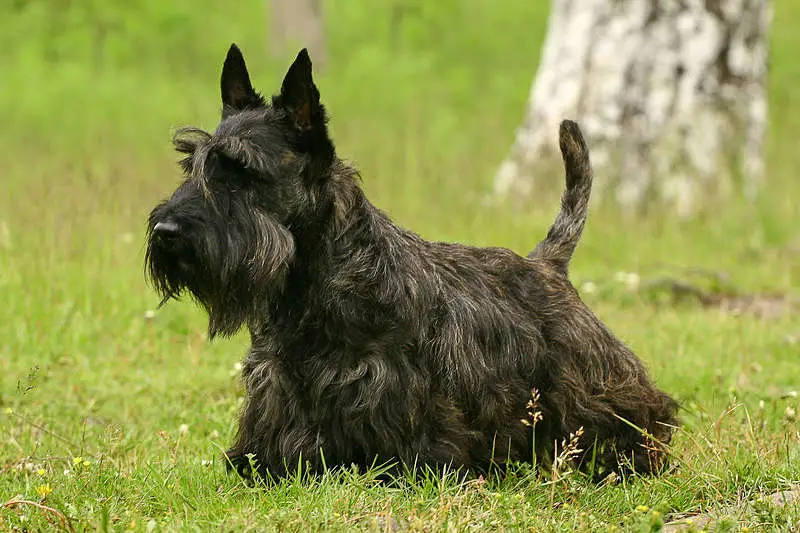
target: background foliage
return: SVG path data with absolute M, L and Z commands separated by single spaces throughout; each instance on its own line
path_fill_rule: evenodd
M 644 358 L 659 383 L 682 400 L 686 426 L 675 442 L 676 470 L 664 478 L 597 487 L 572 474 L 558 481 L 523 470 L 503 482 L 465 484 L 436 475 L 395 488 L 373 485 L 369 475 L 347 475 L 253 491 L 224 474 L 218 456 L 231 437 L 241 394 L 235 367 L 247 347 L 247 336 L 207 343 L 204 317 L 189 301 L 153 311 L 158 300 L 142 278 L 143 232 L 148 209 L 177 186 L 179 175 L 169 141 L 172 129 L 189 123 L 213 129 L 219 113 L 218 75 L 227 46 L 234 40 L 243 47 L 256 86 L 274 93 L 292 57 L 270 58 L 263 2 L 118 1 L 6 0 L 0 7 L 0 280 L 0 501 L 38 501 L 70 518 L 75 529 L 156 530 L 343 529 L 391 524 L 390 515 L 410 528 L 658 529 L 664 514 L 720 509 L 737 517 L 739 527 L 787 528 L 800 518 L 797 508 L 760 503 L 746 508 L 741 503 L 800 482 L 796 391 L 800 385 L 800 329 L 796 314 L 764 319 L 671 300 L 657 290 L 640 290 L 657 276 L 686 277 L 710 290 L 797 294 L 800 266 L 798 148 L 800 66 L 795 59 L 800 8 L 791 0 L 777 0 L 773 38 L 767 188 L 755 206 L 738 198 L 681 224 L 657 213 L 635 224 L 620 219 L 608 206 L 595 206 L 572 267 L 572 279 L 595 311 Z M 520 121 L 546 27 L 547 3 L 521 0 L 354 0 L 326 3 L 330 64 L 317 78 L 341 157 L 356 160 L 372 201 L 427 238 L 506 246 L 524 254 L 542 237 L 554 215 L 563 178 L 556 174 L 537 202 L 523 206 L 487 206 L 484 197 Z M 61 522 L 56 513 L 13 502 L 0 511 L 0 529 L 40 531 Z M 688 267 L 727 274 L 722 282 L 689 276 Z

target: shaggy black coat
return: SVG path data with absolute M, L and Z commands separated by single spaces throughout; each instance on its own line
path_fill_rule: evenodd
M 243 57 L 235 44 L 229 51 L 222 74 L 223 119 L 213 134 L 190 128 L 179 131 L 174 144 L 184 155 L 185 181 L 170 198 L 152 211 L 148 227 L 147 269 L 165 301 L 187 291 L 209 312 L 209 334 L 231 335 L 246 325 L 253 341 L 242 368 L 247 397 L 229 459 L 241 473 L 248 474 L 248 455 L 252 453 L 262 474 L 284 475 L 305 460 L 315 469 L 396 461 L 404 465 L 453 466 L 482 471 L 514 461 L 531 461 L 535 432 L 535 453 L 540 462 L 551 461 L 555 442 L 583 427 L 581 462 L 593 456 L 593 468 L 617 469 L 622 464 L 646 474 L 661 469 L 675 422 L 676 403 L 653 384 L 640 360 L 585 306 L 567 277 L 567 266 L 583 229 L 592 179 L 588 150 L 577 124 L 565 120 L 559 133 L 567 180 L 561 211 L 546 237 L 527 258 L 502 248 L 480 248 L 427 241 L 397 225 L 368 201 L 359 185 L 357 172 L 336 156 L 306 50 L 301 51 L 270 104 L 252 88 Z M 522 423 L 533 388 L 539 390 L 542 419 L 533 430 Z

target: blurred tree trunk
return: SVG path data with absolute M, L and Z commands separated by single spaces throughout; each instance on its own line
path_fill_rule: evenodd
M 547 35 L 538 71 L 531 89 L 523 124 L 507 157 L 496 174 L 495 189 L 499 195 L 530 195 L 536 161 L 558 153 L 555 143 L 558 124 L 564 117 L 578 120 L 588 139 L 597 176 L 598 196 L 607 196 L 610 188 L 624 212 L 639 213 L 654 201 L 669 204 L 680 216 L 692 215 L 707 197 L 729 194 L 735 182 L 741 178 L 745 194 L 752 200 L 764 176 L 762 147 L 766 130 L 767 108 L 765 89 L 768 52 L 767 32 L 772 18 L 771 0 L 553 0 Z
M 315 68 L 323 68 L 327 61 L 325 42 L 324 22 L 322 10 L 322 0 L 268 0 L 268 10 L 271 23 L 270 36 L 270 49 L 275 58 L 286 59 L 286 55 L 293 56 L 302 48 L 307 48 L 314 64 Z

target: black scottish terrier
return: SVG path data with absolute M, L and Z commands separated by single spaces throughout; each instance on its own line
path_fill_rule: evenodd
M 652 474 L 663 467 L 676 420 L 676 403 L 653 384 L 641 362 L 583 303 L 568 279 L 568 264 L 584 227 L 592 178 L 588 150 L 577 123 L 562 122 L 560 144 L 566 171 L 566 187 L 560 212 L 544 240 L 525 258 L 505 249 L 430 242 L 398 226 L 368 201 L 358 184 L 358 172 L 336 156 L 306 50 L 302 50 L 287 72 L 280 91 L 269 103 L 252 87 L 242 54 L 234 44 L 229 51 L 221 74 L 222 120 L 213 134 L 187 127 L 174 136 L 186 178 L 170 199 L 156 207 L 149 217 L 146 265 L 154 285 L 165 301 L 187 291 L 208 311 L 210 335 L 232 335 L 246 324 L 253 342 L 242 368 L 247 395 L 235 443 L 227 454 L 231 465 L 246 476 L 253 458 L 261 474 L 284 475 L 303 461 L 317 471 L 326 467 L 382 463 L 460 467 L 480 471 L 534 458 L 545 463 L 553 459 L 554 444 L 582 426 L 580 465 Z M 521 423 L 533 388 L 539 391 L 541 420 L 533 429 Z

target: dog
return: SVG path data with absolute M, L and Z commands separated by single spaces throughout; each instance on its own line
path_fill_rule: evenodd
M 146 272 L 164 302 L 188 293 L 208 312 L 210 336 L 231 336 L 246 326 L 252 341 L 241 372 L 247 394 L 235 440 L 226 457 L 241 475 L 284 476 L 303 464 L 312 470 L 386 463 L 486 472 L 520 462 L 550 463 L 557 442 L 582 427 L 578 468 L 656 474 L 666 465 L 667 448 L 676 425 L 677 402 L 653 383 L 641 361 L 584 304 L 568 278 L 568 266 L 585 224 L 593 176 L 587 145 L 577 124 L 565 119 L 558 132 L 567 181 L 559 214 L 544 238 L 526 258 L 500 247 L 481 248 L 452 243 L 430 242 L 392 222 L 389 216 L 371 204 L 360 187 L 358 171 L 337 156 L 307 50 L 301 50 L 284 77 L 280 91 L 268 101 L 253 88 L 242 53 L 234 43 L 229 49 L 221 74 L 222 119 L 214 132 L 184 127 L 173 138 L 186 178 L 169 199 L 152 209 L 147 226 Z M 522 423 L 532 390 L 537 390 L 539 419 L 533 428 Z

